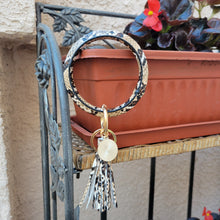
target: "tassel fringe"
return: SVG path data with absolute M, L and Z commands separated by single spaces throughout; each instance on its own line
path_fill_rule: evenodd
M 79 205 L 81 207 L 87 200 L 87 204 L 86 208 L 88 208 L 88 206 L 92 198 L 92 207 L 97 210 L 102 212 L 110 209 L 111 207 L 111 203 L 112 203 L 114 207 L 118 207 L 117 203 L 115 185 L 114 181 L 113 170 L 111 164 L 108 162 L 101 160 L 97 153 L 96 153 L 92 168 L 92 170 L 90 173 L 88 182 L 81 201 Z

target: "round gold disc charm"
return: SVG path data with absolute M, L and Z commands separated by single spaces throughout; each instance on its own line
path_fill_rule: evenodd
M 107 138 L 103 140 L 98 144 L 98 148 L 97 152 L 100 158 L 103 160 L 108 162 L 114 160 L 116 157 L 118 153 L 118 148 L 116 142 L 110 139 Z

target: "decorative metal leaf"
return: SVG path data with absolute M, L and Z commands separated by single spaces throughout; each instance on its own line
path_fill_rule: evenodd
M 63 39 L 62 45 L 64 46 L 68 46 L 72 44 L 78 40 L 80 38 L 75 31 L 76 30 L 68 30 L 70 31 L 66 31 Z
M 58 158 L 57 151 L 52 147 L 50 147 L 50 152 L 51 164 L 53 165 L 57 164 L 57 156 Z
M 66 26 L 67 26 L 67 22 L 63 19 L 57 16 L 54 17 L 54 21 L 53 28 L 54 32 L 59 32 L 63 30 L 65 30 Z
M 52 192 L 55 192 L 57 188 L 59 180 L 59 177 L 57 172 L 56 171 L 55 167 L 51 165 L 50 168 L 52 182 L 51 187 L 50 187 Z
M 59 180 L 57 190 L 57 194 L 60 200 L 63 201 L 64 201 L 64 190 L 65 192 L 64 184 L 61 180 L 60 182 Z
M 66 31 L 63 39 L 62 45 L 65 46 L 69 46 L 73 44 L 75 42 L 81 37 L 85 34 L 87 34 L 92 31 L 87 27 L 85 26 L 80 26 L 80 27 Z
M 69 46 L 75 42 L 81 37 L 86 34 L 87 34 L 92 31 L 87 27 L 82 25 L 81 26 L 81 22 L 85 22 L 81 15 L 79 10 L 72 8 L 65 8 L 58 13 L 48 9 L 44 9 L 44 13 L 48 13 L 54 20 L 53 28 L 54 32 L 58 32 L 65 31 L 65 36 L 64 34 L 62 45 L 65 46 Z M 70 27 L 73 29 L 69 30 L 69 28 Z
M 59 165 L 59 166 L 57 170 L 58 173 L 60 178 L 64 178 L 65 170 L 65 166 L 64 166 L 62 158 L 60 156 L 58 157 Z
M 79 33 L 80 31 L 81 36 L 82 36 L 91 32 L 92 30 L 89 28 L 85 26 L 80 26 L 78 29 Z
M 70 23 L 78 25 L 82 22 L 84 21 L 84 20 L 81 15 L 79 11 L 75 9 L 70 8 L 66 8 L 64 9 L 60 12 L 60 13 L 68 19 Z
M 63 200 L 64 202 L 64 185 L 63 181 L 61 181 L 58 173 L 54 166 L 51 165 L 50 167 L 51 175 L 52 180 L 51 191 L 54 192 L 56 191 L 58 196 L 62 202 Z
M 48 88 L 50 76 L 51 74 L 50 66 L 49 57 L 47 50 L 46 48 L 38 58 L 35 64 L 35 68 L 36 72 L 35 74 L 39 83 L 40 86 L 44 88 Z
M 49 105 L 46 89 L 44 92 L 44 98 L 45 114 L 46 124 L 48 129 L 50 140 L 50 157 L 51 161 L 50 170 L 52 183 L 51 186 L 51 191 L 54 192 L 56 191 L 58 196 L 62 202 L 64 199 L 64 185 L 62 180 L 66 171 L 63 161 L 63 160 L 59 155 L 60 146 L 61 142 L 61 138 L 57 122 L 54 120 L 52 115 L 50 114 Z
M 60 133 L 58 127 L 58 126 L 55 120 L 53 120 L 52 115 L 49 114 L 49 129 L 50 137 L 51 145 L 57 150 L 55 151 L 59 151 L 61 140 Z

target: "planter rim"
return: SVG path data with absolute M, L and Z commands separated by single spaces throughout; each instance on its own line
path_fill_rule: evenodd
M 147 59 L 158 60 L 156 59 L 165 60 L 187 60 L 192 61 L 190 60 L 195 60 L 202 61 L 200 60 L 207 61 L 220 61 L 220 53 L 204 52 L 181 51 L 175 51 L 155 50 L 144 50 Z M 117 58 L 124 59 L 132 59 L 135 57 L 134 56 L 130 50 L 126 49 L 84 49 L 78 58 L 80 59 L 95 58 L 102 58 L 119 59 Z
M 220 124 L 220 120 L 217 120 L 213 121 L 200 122 L 192 123 L 182 124 L 166 126 L 156 127 L 143 129 L 139 129 L 124 131 L 120 131 L 114 133 L 117 135 L 127 135 L 137 133 L 144 133 L 152 131 L 159 131 L 172 129 L 183 128 L 193 127 L 200 126 L 205 126 L 215 124 Z M 85 135 L 87 136 L 91 136 L 93 133 L 89 131 L 85 128 L 81 126 L 77 123 L 74 120 L 74 116 L 72 116 L 71 119 L 71 124 L 75 126 L 74 127 Z
M 127 131 L 115 132 L 117 138 L 117 142 L 118 148 L 133 146 L 142 146 L 146 144 L 160 143 L 162 142 L 189 138 L 205 136 L 210 135 L 215 135 L 219 134 L 219 129 L 220 121 L 219 121 L 193 123 L 171 126 L 160 127 L 145 129 L 131 130 Z M 75 122 L 74 121 L 74 117 L 71 117 L 71 124 L 72 130 L 88 143 L 90 146 L 90 138 L 92 134 L 84 128 Z M 159 134 L 159 139 L 157 138 Z M 98 137 L 100 136 L 95 136 Z

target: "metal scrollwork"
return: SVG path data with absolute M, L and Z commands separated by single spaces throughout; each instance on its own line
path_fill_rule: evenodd
M 41 14 L 46 6 L 41 3 L 36 3 L 37 25 L 37 60 L 35 64 L 35 74 L 37 78 L 39 86 L 39 99 L 41 144 L 42 160 L 42 171 L 43 193 L 44 219 L 57 219 L 57 196 L 63 202 L 65 209 L 65 219 L 72 220 L 74 215 L 73 202 L 74 201 L 73 194 L 73 170 L 72 153 L 71 136 L 70 115 L 68 105 L 68 98 L 63 80 L 63 71 L 61 54 L 54 34 L 49 27 L 41 22 Z M 59 110 L 60 119 L 62 126 L 62 132 L 57 123 L 57 101 L 59 104 L 60 112 Z M 50 91 L 47 90 L 50 86 Z
M 35 64 L 35 68 L 36 72 L 35 74 L 39 83 L 39 86 L 44 89 L 43 91 L 44 101 L 45 113 L 45 117 L 46 125 L 48 130 L 50 142 L 50 151 L 51 163 L 50 167 L 51 175 L 52 182 L 51 189 L 52 192 L 56 192 L 61 201 L 65 200 L 64 199 L 64 184 L 62 179 L 64 178 L 65 168 L 63 161 L 63 159 L 59 156 L 59 152 L 61 143 L 61 138 L 57 123 L 53 118 L 53 117 L 50 113 L 47 94 L 46 88 L 47 89 L 49 85 L 49 80 L 51 76 L 51 72 L 52 66 L 51 60 L 49 56 L 49 52 L 47 48 L 43 50 L 41 54 L 38 58 Z
M 71 45 L 84 35 L 89 33 L 90 31 L 91 33 L 91 29 L 81 24 L 84 20 L 81 15 L 79 11 L 77 9 L 69 8 L 65 8 L 59 12 L 56 12 L 49 9 L 44 9 L 43 12 L 50 15 L 54 19 L 53 30 L 54 32 L 58 32 L 65 31 L 65 36 L 64 34 L 62 45 L 65 46 L 69 46 Z M 71 28 L 72 29 L 68 29 L 68 23 Z
M 35 68 L 36 72 L 35 74 L 39 83 L 39 85 L 43 88 L 48 88 L 49 82 L 49 81 L 51 74 L 50 66 L 49 57 L 47 49 L 44 49 L 42 52 L 42 53 L 38 58 L 35 64 Z
M 49 108 L 47 94 L 45 89 L 44 96 L 45 114 L 47 127 L 48 129 L 50 140 L 50 149 L 51 163 L 50 167 L 52 183 L 51 187 L 51 191 L 54 192 L 56 191 L 58 196 L 62 202 L 63 200 L 64 202 L 64 185 L 63 181 L 64 175 L 66 171 L 63 161 L 63 159 L 59 156 L 59 152 L 61 143 L 61 138 L 57 122 L 53 119 L 53 117 L 50 113 Z

